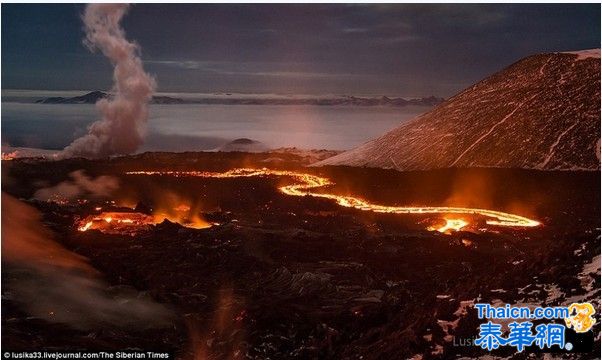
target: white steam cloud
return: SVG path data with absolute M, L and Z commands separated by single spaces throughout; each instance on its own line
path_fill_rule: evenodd
M 134 152 L 143 143 L 143 136 L 148 115 L 148 105 L 156 86 L 154 79 L 144 71 L 140 57 L 138 45 L 127 40 L 124 31 L 120 25 L 120 21 L 127 11 L 129 6 L 125 4 L 106 4 L 97 3 L 87 5 L 83 18 L 86 32 L 86 38 L 84 42 L 91 51 L 98 49 L 110 60 L 114 67 L 113 78 L 114 82 L 113 89 L 114 97 L 102 99 L 96 104 L 103 118 L 95 122 L 89 127 L 87 134 L 75 140 L 58 154 L 58 158 L 64 158 L 76 156 L 96 158 L 117 154 L 128 154 Z
M 108 197 L 114 191 L 119 188 L 119 183 L 118 179 L 110 176 L 100 176 L 96 178 L 92 178 L 86 175 L 83 170 L 78 170 L 69 174 L 71 180 L 64 181 L 54 186 L 40 189 L 34 194 L 33 198 L 44 201 L 55 200 L 69 200 L 74 199 L 83 195 L 94 197 Z

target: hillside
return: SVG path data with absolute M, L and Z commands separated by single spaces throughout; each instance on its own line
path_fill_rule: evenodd
M 454 96 L 434 109 L 359 147 L 323 161 L 315 165 L 338 165 L 392 168 L 400 170 L 418 170 L 454 167 L 494 167 L 557 170 L 600 170 L 600 49 L 579 52 L 542 54 L 527 57 L 492 75 Z

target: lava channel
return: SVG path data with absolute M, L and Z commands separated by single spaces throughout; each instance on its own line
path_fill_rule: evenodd
M 286 195 L 295 196 L 309 196 L 333 200 L 340 206 L 379 213 L 400 214 L 429 214 L 482 216 L 487 218 L 486 224 L 495 226 L 508 227 L 534 227 L 539 226 L 540 222 L 519 215 L 498 211 L 485 209 L 460 207 L 408 206 L 389 206 L 376 204 L 356 197 L 339 195 L 330 193 L 316 193 L 311 190 L 335 184 L 330 179 L 312 174 L 281 170 L 244 168 L 237 168 L 222 173 L 197 171 L 130 171 L 125 174 L 132 175 L 154 175 L 182 177 L 227 178 L 253 177 L 260 176 L 274 176 L 289 177 L 295 179 L 296 183 L 280 187 L 279 190 Z M 448 230 L 453 230 L 459 224 L 451 225 Z

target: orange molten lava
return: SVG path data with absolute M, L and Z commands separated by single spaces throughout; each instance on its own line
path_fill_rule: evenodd
M 78 227 L 78 231 L 86 231 L 92 229 L 96 229 L 104 232 L 117 233 L 130 230 L 134 227 L 142 227 L 148 225 L 154 225 L 155 223 L 153 217 L 145 214 L 134 212 L 103 212 L 96 215 L 91 215 L 80 221 L 80 225 Z
M 280 187 L 279 190 L 285 194 L 292 196 L 310 196 L 334 200 L 340 206 L 381 213 L 402 214 L 455 214 L 478 215 L 488 218 L 485 222 L 490 225 L 512 227 L 532 227 L 539 226 L 540 222 L 521 216 L 499 211 L 475 208 L 453 207 L 438 207 L 422 206 L 418 207 L 396 206 L 389 206 L 374 204 L 356 197 L 339 195 L 328 193 L 316 193 L 309 190 L 335 184 L 326 178 L 311 174 L 280 170 L 243 168 L 239 168 L 220 173 L 196 171 L 138 171 L 126 172 L 131 175 L 158 175 L 180 177 L 234 178 L 241 177 L 268 176 L 282 176 L 294 178 L 297 183 Z
M 211 226 L 199 218 L 190 220 L 160 214 L 150 215 L 137 212 L 104 212 L 99 214 L 88 216 L 79 222 L 78 231 L 83 232 L 92 229 L 96 229 L 108 233 L 122 233 L 145 229 L 149 226 L 158 224 L 167 219 L 173 222 L 177 222 L 186 227 L 197 228 L 197 229 Z
M 168 220 L 175 223 L 178 223 L 183 226 L 196 229 L 201 229 L 210 227 L 211 225 L 198 216 L 188 216 L 184 214 L 175 213 L 168 213 L 158 212 L 153 215 L 156 223 L 160 223 L 167 219 Z
M 78 231 L 86 231 L 91 228 L 94 223 L 94 221 L 92 220 L 90 221 L 85 222 L 85 224 L 78 227 Z
M 453 231 L 458 231 L 465 227 L 469 223 L 461 219 L 445 219 L 447 223 L 443 226 L 437 229 L 436 230 L 442 233 L 445 233 Z
M 9 153 L 2 152 L 1 155 L 1 160 L 6 161 L 14 160 L 16 157 L 17 152 L 15 151 L 13 152 L 7 152 Z

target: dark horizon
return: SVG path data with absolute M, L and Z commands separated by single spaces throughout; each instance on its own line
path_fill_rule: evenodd
M 508 5 L 437 4 L 337 5 L 181 4 L 176 5 L 138 4 L 131 7 L 122 24 L 127 37 L 140 45 L 145 68 L 158 79 L 158 92 L 212 92 L 323 94 L 358 94 L 447 97 L 526 56 L 544 52 L 571 51 L 600 47 L 600 4 L 554 4 Z M 2 89 L 61 90 L 106 90 L 110 89 L 112 67 L 101 54 L 89 52 L 82 44 L 81 4 L 2 4 Z

